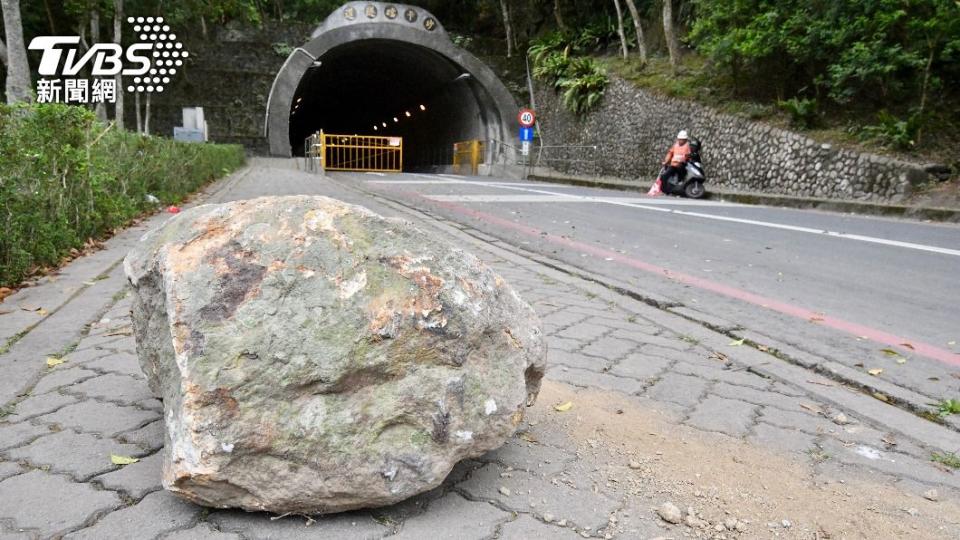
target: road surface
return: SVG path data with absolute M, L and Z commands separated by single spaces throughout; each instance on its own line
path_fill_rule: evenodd
M 837 376 L 855 378 L 921 402 L 960 397 L 960 345 L 960 226 L 952 225 L 664 197 L 653 198 L 621 191 L 455 175 L 368 175 L 333 175 L 339 180 L 468 225 L 502 241 L 573 266 L 604 281 L 744 337 L 762 347 L 775 349 L 792 361 L 836 366 Z

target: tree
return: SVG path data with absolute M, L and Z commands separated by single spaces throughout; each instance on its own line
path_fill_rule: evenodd
M 628 50 L 627 41 L 625 35 L 622 10 L 620 5 L 619 0 L 614 0 L 614 4 L 617 16 L 618 25 L 617 26 L 618 34 L 621 42 L 622 52 L 624 59 L 628 58 Z
M 635 0 L 626 0 L 626 3 L 631 15 L 635 29 L 636 34 L 638 51 L 640 55 L 641 63 L 646 64 L 648 59 L 646 46 L 640 18 L 635 2 Z
M 25 102 L 33 101 L 32 85 L 29 65 L 24 42 L 19 0 L 0 0 L 6 38 L 5 50 L 3 56 L 7 67 L 6 86 L 6 97 L 8 103 Z
M 674 22 L 672 0 L 663 0 L 662 15 L 664 33 L 670 60 L 671 70 L 675 75 L 678 71 L 680 59 L 680 49 L 675 27 Z
M 121 75 L 118 73 L 115 77 L 116 91 L 115 114 L 115 120 L 117 128 L 122 130 L 124 127 L 124 90 Z M 122 34 L 122 25 L 124 14 L 123 5 L 123 0 L 114 0 L 114 43 L 121 44 Z
M 566 25 L 563 19 L 561 11 L 560 0 L 554 0 L 554 9 L 553 9 L 555 20 L 557 24 L 558 28 L 561 32 L 565 32 L 567 29 Z
M 507 0 L 500 0 L 500 3 L 502 14 L 506 35 L 507 49 L 507 56 L 509 59 L 512 55 L 512 26 L 511 26 L 509 10 Z
M 90 40 L 91 46 L 100 42 L 100 16 L 99 7 L 95 1 L 89 10 Z M 95 114 L 98 120 L 103 121 L 107 119 L 105 103 L 99 102 L 95 106 Z

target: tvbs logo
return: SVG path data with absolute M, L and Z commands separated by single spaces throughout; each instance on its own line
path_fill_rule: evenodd
M 127 92 L 161 92 L 189 55 L 162 17 L 129 17 L 126 22 L 133 25 L 133 31 L 140 40 L 126 47 L 113 43 L 95 43 L 81 54 L 80 48 L 81 40 L 79 36 L 38 36 L 30 42 L 29 49 L 42 51 L 38 72 L 42 78 L 37 83 L 38 102 L 58 101 L 84 103 L 90 103 L 90 94 L 82 90 L 92 87 L 94 91 L 92 102 L 115 101 L 116 90 L 113 77 L 119 75 L 132 78 L 126 88 Z M 93 79 L 92 86 L 85 78 L 76 78 L 85 70 Z M 63 80 L 45 78 L 50 76 L 69 77 Z

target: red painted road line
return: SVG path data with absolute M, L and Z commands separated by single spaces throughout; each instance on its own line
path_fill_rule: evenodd
M 927 343 L 921 342 L 786 303 L 713 281 L 682 273 L 671 271 L 665 268 L 609 250 L 548 233 L 539 229 L 521 224 L 493 215 L 450 202 L 432 200 L 419 193 L 387 187 L 392 191 L 414 196 L 427 202 L 476 219 L 547 241 L 554 244 L 603 257 L 645 272 L 668 277 L 677 282 L 695 287 L 808 321 L 814 321 L 818 324 L 858 337 L 863 337 L 885 345 L 907 351 L 903 344 L 908 343 L 914 347 L 907 352 L 931 358 L 955 367 L 960 367 L 960 355 Z

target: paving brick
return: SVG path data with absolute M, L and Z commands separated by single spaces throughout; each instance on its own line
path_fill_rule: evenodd
M 589 317 L 585 314 L 573 312 L 565 310 L 560 310 L 560 311 L 542 318 L 542 322 L 545 324 L 551 324 L 559 327 L 563 327 L 584 321 Z
M 526 540 L 542 538 L 546 538 L 564 540 L 575 540 L 583 538 L 570 529 L 548 524 L 527 515 L 521 513 L 515 520 L 502 525 L 499 540 Z
M 632 351 L 637 348 L 637 344 L 631 341 L 610 337 L 603 337 L 591 343 L 582 349 L 582 352 L 595 356 L 612 360 L 624 357 Z
M 46 426 L 34 425 L 27 422 L 21 422 L 19 423 L 8 423 L 0 424 L 0 450 L 24 444 L 37 437 L 50 433 L 50 429 Z
M 79 431 L 94 433 L 98 433 L 105 436 L 112 436 L 122 432 L 135 429 L 148 422 L 159 417 L 157 413 L 144 411 L 136 408 L 92 401 L 85 401 L 73 405 L 69 405 L 53 413 L 37 418 L 38 421 L 58 424 L 63 427 L 75 428 Z
M 76 397 L 54 393 L 49 393 L 37 396 L 31 396 L 16 404 L 13 414 L 9 416 L 9 420 L 19 422 L 30 418 L 51 412 L 70 404 L 79 401 Z
M 592 387 L 612 390 L 631 395 L 641 391 L 644 387 L 644 383 L 630 378 L 622 377 L 575 368 L 560 367 L 549 371 L 547 376 L 551 379 L 582 387 Z
M 672 369 L 678 373 L 694 375 L 709 380 L 722 381 L 733 384 L 752 387 L 757 389 L 764 390 L 770 386 L 770 380 L 745 370 L 736 370 L 724 369 L 723 364 L 718 361 L 713 361 L 712 364 L 707 364 L 697 365 L 686 362 L 678 362 Z
M 647 356 L 641 353 L 633 353 L 616 363 L 610 371 L 613 375 L 629 377 L 640 380 L 648 380 L 658 375 L 671 364 L 671 361 L 660 357 Z
M 221 531 L 241 533 L 246 540 L 319 540 L 323 539 L 338 540 L 362 540 L 383 538 L 393 531 L 375 520 L 369 512 L 353 512 L 315 517 L 316 521 L 312 524 L 300 516 L 291 516 L 272 521 L 272 515 L 267 513 L 250 513 L 239 511 L 217 511 L 208 516 L 207 520 L 217 526 Z
M 764 408 L 761 412 L 761 419 L 766 422 L 781 427 L 798 429 L 813 434 L 826 434 L 835 433 L 839 430 L 838 426 L 825 418 L 802 412 L 785 411 L 772 408 Z
M 667 333 L 663 333 L 655 336 L 643 336 L 641 343 L 655 350 L 662 349 L 667 349 L 671 351 L 680 352 L 691 350 L 693 348 L 693 344 L 683 339 L 678 335 Z
M 165 438 L 165 426 L 163 421 L 155 421 L 139 429 L 122 434 L 116 437 L 119 441 L 136 444 L 150 451 L 154 451 L 163 447 Z
M 497 465 L 490 464 L 473 473 L 470 478 L 457 486 L 473 499 L 495 501 L 502 508 L 506 508 L 516 512 L 535 512 L 539 517 L 548 512 L 558 520 L 565 519 L 578 526 L 598 528 L 607 525 L 609 514 L 618 507 L 617 501 L 610 499 L 599 493 L 574 488 L 562 482 L 553 483 L 550 478 L 545 478 L 522 471 L 511 471 L 509 477 L 500 477 L 507 470 Z M 507 489 L 510 495 L 505 495 L 501 488 Z M 427 513 L 434 511 L 431 505 Z
M 585 342 L 580 340 L 563 338 L 564 337 L 547 336 L 548 350 L 552 351 L 556 350 L 571 351 L 576 351 L 585 345 Z
M 623 318 L 595 317 L 592 322 L 617 329 L 611 335 L 615 337 L 641 343 L 653 336 L 662 329 L 660 326 L 641 320 L 634 318 L 632 320 L 630 315 L 625 313 Z
M 75 366 L 62 369 L 57 369 L 45 375 L 35 386 L 31 392 L 34 396 L 46 393 L 66 385 L 70 385 L 98 375 L 96 372 L 88 370 L 78 366 Z M 67 365 L 63 364 L 57 368 Z
M 5 461 L 0 461 L 0 481 L 13 476 L 27 471 L 17 463 L 13 462 Z
M 701 378 L 673 373 L 671 372 L 663 376 L 650 388 L 644 394 L 645 396 L 658 401 L 667 401 L 686 406 L 692 406 L 698 402 L 708 383 Z
M 201 523 L 191 528 L 177 531 L 167 534 L 161 538 L 164 540 L 242 540 L 243 538 L 239 534 L 219 531 L 215 529 L 210 525 L 206 523 Z
M 92 360 L 111 354 L 110 352 L 97 349 L 88 349 L 84 350 L 76 350 L 68 354 L 64 359 L 67 360 L 67 364 L 63 364 L 60 366 L 69 365 L 75 366 L 82 365 Z
M 768 389 L 760 389 L 722 382 L 720 382 L 711 389 L 711 393 L 722 397 L 744 401 L 755 404 L 800 412 L 804 411 L 800 404 L 803 403 L 813 404 L 811 400 L 802 400 L 796 397 L 784 395 Z
M 610 330 L 610 328 L 603 326 L 594 324 L 587 322 L 578 323 L 560 332 L 559 336 L 564 338 L 585 341 L 597 339 Z
M 120 499 L 115 493 L 98 491 L 88 484 L 80 484 L 72 482 L 65 477 L 40 471 L 32 471 L 0 482 L 0 519 L 10 519 L 15 527 L 35 529 L 46 538 L 81 526 L 88 520 L 92 520 L 96 513 L 110 510 L 120 505 Z
M 90 369 L 95 369 L 101 371 L 129 375 L 138 378 L 144 378 L 141 368 L 135 355 L 128 353 L 123 352 L 119 353 L 111 353 L 98 359 L 87 362 L 84 366 Z
M 831 439 L 826 439 L 821 444 L 824 453 L 828 456 L 830 461 L 836 461 L 846 465 L 851 465 L 863 467 L 900 478 L 909 478 L 931 486 L 948 486 L 955 489 L 960 489 L 960 475 L 953 474 L 939 469 L 926 457 L 920 459 L 899 453 L 886 451 L 880 448 L 861 445 L 854 445 L 848 446 L 838 441 Z
M 197 519 L 201 511 L 200 507 L 181 499 L 166 491 L 160 491 L 148 495 L 138 503 L 106 515 L 93 526 L 65 536 L 66 539 L 77 540 L 85 539 L 96 540 L 127 540 L 135 538 L 153 538 L 164 533 L 187 527 Z
M 788 453 L 806 454 L 814 446 L 816 437 L 812 435 L 793 429 L 783 428 L 760 422 L 753 429 L 747 440 L 761 447 Z
M 48 467 L 50 471 L 70 474 L 79 481 L 84 481 L 94 475 L 118 468 L 110 462 L 110 454 L 139 456 L 142 452 L 138 446 L 118 443 L 110 439 L 101 439 L 89 434 L 77 434 L 69 429 L 40 438 L 25 446 L 8 451 L 7 455 L 16 460 L 24 460 L 36 466 Z
M 528 442 L 522 438 L 514 437 L 500 448 L 481 456 L 478 460 L 485 463 L 493 462 L 519 470 L 523 470 L 540 476 L 557 474 L 567 468 L 570 463 L 576 459 L 575 454 L 554 447 L 541 444 Z
M 549 369 L 559 365 L 584 369 L 598 372 L 602 370 L 607 366 L 608 362 L 603 359 L 574 352 L 570 352 L 561 350 L 551 349 L 548 353 L 547 365 Z
M 740 437 L 746 434 L 755 420 L 757 406 L 742 401 L 722 398 L 710 395 L 695 408 L 686 423 L 691 426 L 704 430 L 724 433 L 731 436 Z
M 126 375 L 111 373 L 106 375 L 100 376 L 69 387 L 66 391 L 80 393 L 89 397 L 118 402 L 128 405 L 144 400 L 153 398 L 144 378 L 136 379 Z
M 124 491 L 128 496 L 134 499 L 139 499 L 148 493 L 162 489 L 161 481 L 162 469 L 162 451 L 141 459 L 136 463 L 124 466 L 112 472 L 98 476 L 94 479 L 107 489 Z
M 487 503 L 469 501 L 455 493 L 450 493 L 428 505 L 427 512 L 410 518 L 404 522 L 398 534 L 391 537 L 400 540 L 420 540 L 427 538 L 434 540 L 479 540 L 492 537 L 498 525 L 511 518 L 511 514 L 506 513 Z

